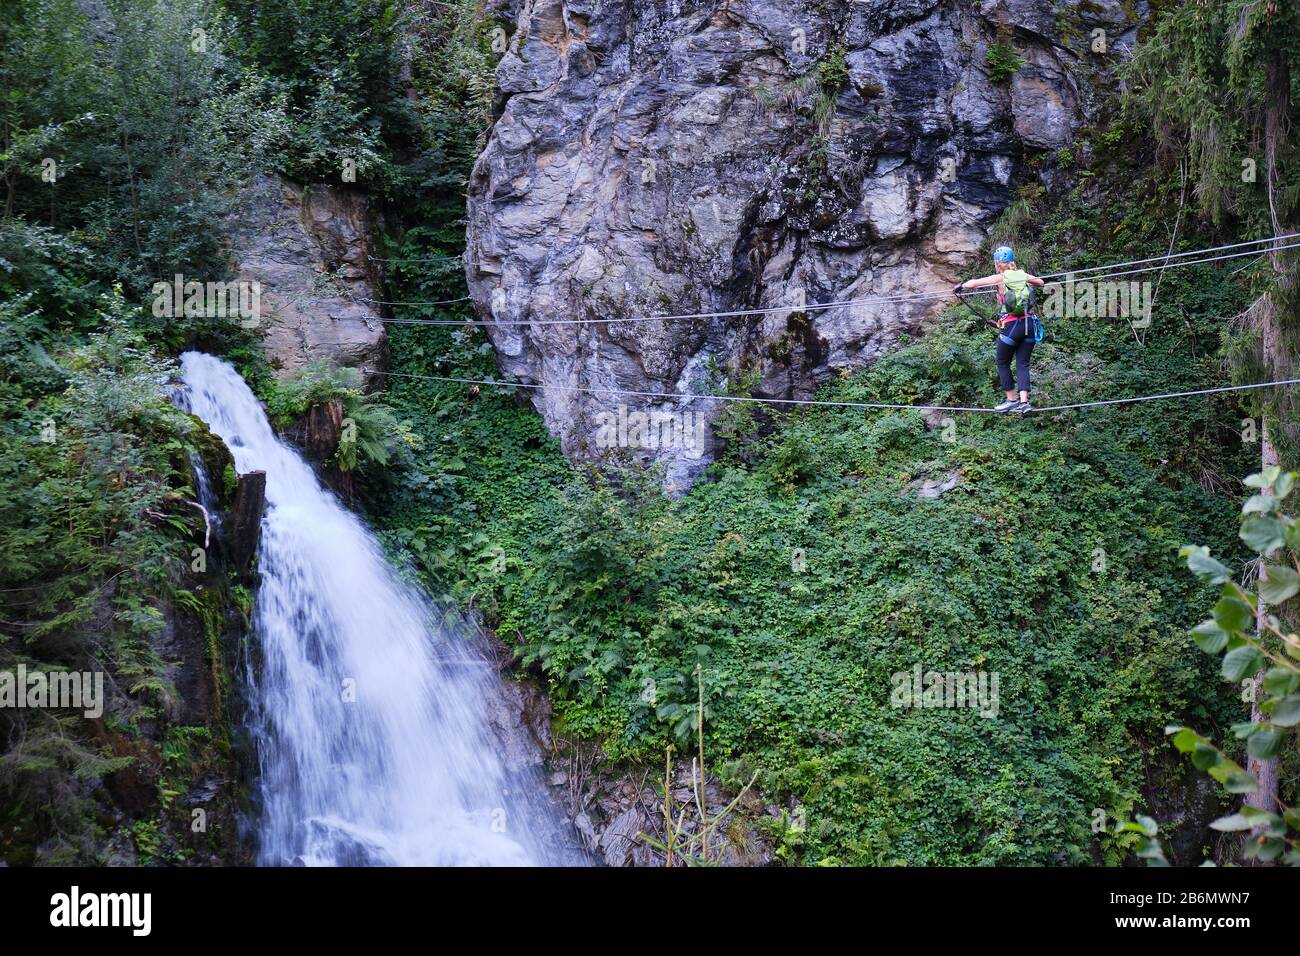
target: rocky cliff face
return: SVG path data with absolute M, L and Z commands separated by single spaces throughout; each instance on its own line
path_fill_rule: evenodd
M 256 282 L 260 290 L 260 316 L 256 322 L 269 361 L 281 375 L 290 375 L 309 363 L 324 360 L 347 366 L 383 364 L 386 354 L 386 335 L 379 315 L 371 257 L 372 219 L 365 196 L 322 184 L 305 187 L 277 175 L 258 175 L 239 198 L 241 214 L 232 226 L 232 249 L 241 282 Z
M 511 323 L 491 330 L 504 373 L 569 388 L 705 393 L 746 372 L 760 397 L 805 397 L 834 370 L 871 361 L 919 326 L 943 301 L 875 302 L 804 312 L 799 305 L 948 290 L 1021 184 L 1039 179 L 1052 189 L 1062 186 L 1053 155 L 1093 118 L 1114 64 L 1131 46 L 1147 4 L 1102 0 L 1051 3 L 1041 0 L 569 0 L 490 0 L 489 11 L 514 29 L 496 75 L 503 108 L 471 177 L 466 272 L 480 315 Z M 670 480 L 690 480 L 716 447 L 705 427 L 703 453 L 680 440 L 687 430 L 636 429 L 636 412 L 713 414 L 717 402 L 661 403 L 648 398 L 551 389 L 532 397 L 571 457 L 596 458 L 622 446 L 637 457 L 664 459 Z M 633 322 L 634 317 L 774 308 L 764 315 Z M 588 325 L 544 325 L 554 319 L 583 319 Z

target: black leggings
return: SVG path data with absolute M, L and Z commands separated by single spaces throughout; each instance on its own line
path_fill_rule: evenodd
M 996 343 L 996 359 L 1001 389 L 1011 391 L 1013 382 L 1011 370 L 1011 360 L 1014 355 L 1016 370 L 1015 381 L 1017 390 L 1027 392 L 1030 388 L 1030 357 L 1035 345 L 1033 323 L 1032 319 L 1025 317 L 1003 327 L 998 336 Z

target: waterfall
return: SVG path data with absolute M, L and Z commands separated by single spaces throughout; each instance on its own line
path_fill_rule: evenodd
M 302 456 L 277 438 L 258 400 L 231 365 L 205 354 L 189 352 L 181 356 L 186 406 L 229 445 L 238 471 L 265 470 L 267 507 L 262 527 L 253 628 L 259 663 L 247 667 L 250 729 L 258 747 L 260 807 L 258 862 L 268 865 L 518 865 L 578 862 L 555 844 L 562 825 L 546 799 L 539 768 L 506 768 L 488 710 L 500 687 L 497 675 L 469 641 L 474 631 L 396 575 L 369 530 L 324 488 Z

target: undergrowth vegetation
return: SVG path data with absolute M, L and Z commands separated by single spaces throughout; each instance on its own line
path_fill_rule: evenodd
M 166 725 L 178 695 L 170 675 L 177 662 L 161 651 L 169 606 L 185 599 L 178 585 L 194 544 L 204 540 L 190 460 L 208 454 L 204 428 L 169 402 L 162 386 L 173 372 L 170 362 L 154 358 L 130 323 L 139 316 L 115 292 L 105 295 L 96 314 L 103 330 L 54 358 L 9 335 L 0 338 L 0 390 L 7 413 L 0 426 L 0 671 L 101 673 L 106 681 L 103 717 L 88 724 L 78 713 L 55 709 L 0 709 L 0 737 L 7 745 L 0 766 L 0 853 L 16 862 L 87 862 L 101 858 L 104 819 L 92 796 L 101 779 L 132 766 L 139 753 L 127 741 L 138 739 L 144 728 Z M 19 328 L 32 317 L 4 313 Z

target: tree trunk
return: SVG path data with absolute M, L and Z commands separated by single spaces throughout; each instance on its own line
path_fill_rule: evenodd
M 1288 61 L 1283 51 L 1275 50 L 1270 57 L 1266 71 L 1266 88 L 1269 92 L 1265 108 L 1264 131 L 1268 204 L 1274 235 L 1283 235 L 1283 220 L 1277 204 L 1278 154 L 1290 126 L 1290 74 Z M 1261 346 L 1265 367 L 1275 380 L 1282 377 L 1291 367 L 1281 336 L 1282 311 L 1290 308 L 1291 292 L 1285 254 L 1274 249 L 1271 256 L 1277 287 L 1272 303 L 1263 310 L 1264 320 L 1261 330 Z M 1278 758 L 1261 759 L 1252 757 L 1248 761 L 1247 769 L 1256 779 L 1258 790 L 1245 796 L 1245 804 L 1274 814 L 1278 809 Z M 1274 427 L 1282 428 L 1280 409 L 1264 415 L 1261 431 L 1261 470 L 1280 465 L 1279 455 L 1271 433 Z M 1251 722 L 1267 722 L 1268 716 L 1260 711 L 1264 671 L 1254 678 Z M 1263 636 L 1264 602 L 1259 600 L 1257 610 L 1257 635 Z M 1252 830 L 1243 838 L 1248 841 L 1258 838 L 1259 830 Z M 1286 402 L 1283 395 L 1277 401 Z
M 1243 802 L 1247 805 L 1271 813 L 1278 812 L 1278 758 L 1263 759 L 1250 757 L 1247 763 L 1247 770 L 1255 779 L 1259 789 L 1246 795 Z M 1261 712 L 1260 705 L 1264 695 L 1263 682 L 1265 671 L 1261 671 L 1254 679 L 1252 685 L 1251 721 L 1255 723 L 1267 722 L 1269 717 Z M 1262 432 L 1261 462 L 1264 469 L 1278 464 L 1277 450 L 1268 437 L 1268 422 L 1266 418 Z M 1257 635 L 1262 641 L 1265 633 L 1263 620 L 1266 610 L 1261 598 L 1257 605 Z M 1262 828 L 1256 828 L 1243 835 L 1243 849 L 1252 841 L 1258 839 L 1262 832 Z M 1248 865 L 1270 865 L 1259 861 L 1245 860 Z M 1269 323 L 1276 331 L 1276 320 Z
M 264 471 L 253 471 L 239 476 L 232 506 L 232 525 L 229 545 L 232 562 L 241 581 L 248 582 L 260 535 L 260 527 L 265 507 L 266 475 Z
M 336 456 L 345 426 L 344 406 L 340 398 L 310 407 L 304 421 L 304 445 L 322 481 L 346 502 L 351 502 L 354 495 L 354 486 L 352 472 L 341 469 Z

